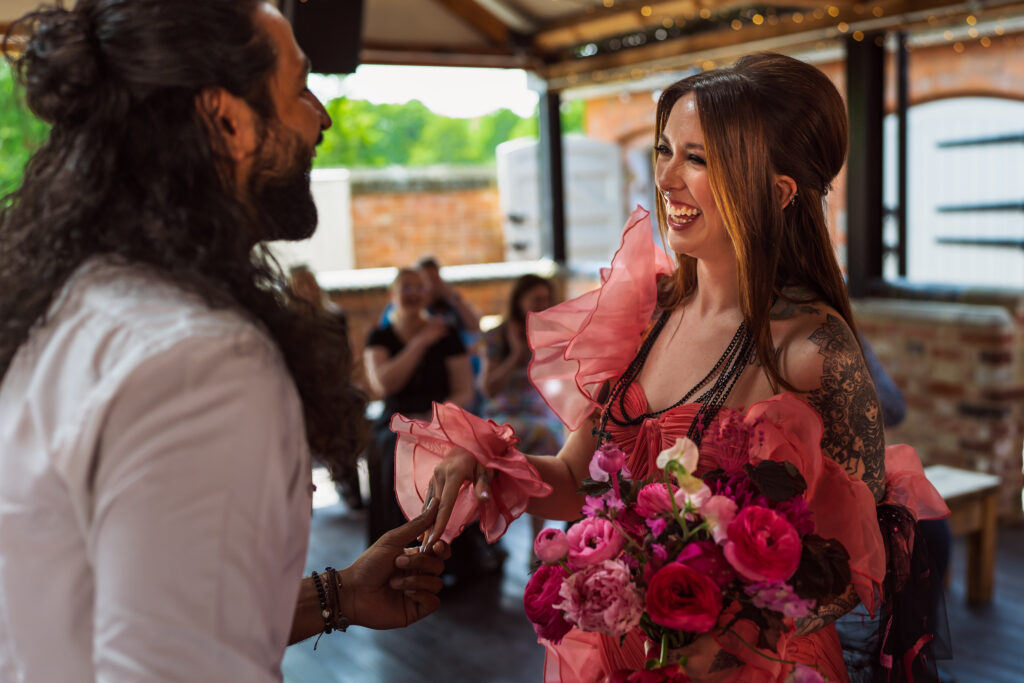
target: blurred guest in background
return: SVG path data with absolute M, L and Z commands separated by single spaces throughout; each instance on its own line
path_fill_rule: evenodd
M 468 410 L 474 404 L 474 388 L 469 357 L 457 331 L 443 318 L 429 313 L 427 307 L 431 290 L 420 270 L 404 267 L 398 273 L 390 288 L 391 301 L 386 325 L 380 324 L 370 332 L 363 352 L 369 386 L 375 397 L 383 399 L 384 407 L 380 417 L 374 422 L 372 441 L 368 456 L 370 476 L 369 539 L 373 541 L 387 531 L 404 523 L 405 518 L 394 495 L 394 456 L 396 436 L 389 428 L 392 414 L 399 413 L 429 420 L 433 402 L 450 401 Z M 466 578 L 499 568 L 504 559 L 502 551 L 487 546 L 479 532 L 469 531 L 452 546 L 452 556 L 447 565 L 447 573 L 457 578 Z
M 531 354 L 526 335 L 526 313 L 542 311 L 553 304 L 553 286 L 549 280 L 533 274 L 526 274 L 516 280 L 510 294 L 505 320 L 484 335 L 486 349 L 480 380 L 480 388 L 485 399 L 484 416 L 498 423 L 512 425 L 520 441 L 518 448 L 527 453 L 558 453 L 565 438 L 563 424 L 530 383 L 527 372 Z M 543 518 L 531 516 L 534 538 L 543 526 Z

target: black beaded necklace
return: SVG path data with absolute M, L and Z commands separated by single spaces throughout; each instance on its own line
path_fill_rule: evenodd
M 745 321 L 741 323 L 722 355 L 705 377 L 681 398 L 671 405 L 661 410 L 645 412 L 633 417 L 626 415 L 625 398 L 626 390 L 637 378 L 654 343 L 670 317 L 671 311 L 666 309 L 658 318 L 632 361 L 614 386 L 602 411 L 601 424 L 594 432 L 601 444 L 611 437 L 606 428 L 608 420 L 622 427 L 639 425 L 646 419 L 658 416 L 693 399 L 700 407 L 687 433 L 687 437 L 699 444 L 703 432 L 718 413 L 745 368 L 752 359 L 754 347 L 753 338 Z M 621 419 L 611 414 L 611 407 L 617 403 Z M 711 382 L 713 377 L 714 381 L 708 389 L 694 398 L 697 393 Z

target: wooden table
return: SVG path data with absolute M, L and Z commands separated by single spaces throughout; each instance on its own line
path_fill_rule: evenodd
M 926 476 L 939 492 L 951 510 L 950 523 L 953 536 L 964 535 L 967 540 L 967 600 L 973 604 L 986 604 L 992 601 L 996 556 L 997 512 L 997 494 L 1001 478 L 994 475 L 940 465 L 925 468 Z

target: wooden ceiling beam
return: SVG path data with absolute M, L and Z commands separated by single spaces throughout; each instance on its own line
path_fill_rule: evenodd
M 510 29 L 496 16 L 473 0 L 432 0 L 437 4 L 441 6 L 488 40 L 493 45 L 503 46 L 508 44 L 512 36 Z
M 826 14 L 820 18 L 806 16 L 800 25 L 786 19 L 773 26 L 766 24 L 759 26 L 746 23 L 737 31 L 727 25 L 715 30 L 647 44 L 643 46 L 581 59 L 564 59 L 547 65 L 542 73 L 552 88 L 557 89 L 599 80 L 594 78 L 596 72 L 604 76 L 642 65 L 673 64 L 678 68 L 705 59 L 731 59 L 745 53 L 766 49 L 790 49 L 801 46 L 812 46 L 819 41 L 838 38 L 842 35 L 836 27 L 840 21 L 849 25 L 848 33 L 862 27 L 866 31 L 880 31 L 927 25 L 926 17 L 930 14 L 943 14 L 948 10 L 957 13 L 979 13 L 976 5 L 957 0 L 882 0 L 882 17 L 849 9 L 842 11 L 835 18 Z M 1015 3 L 994 0 L 986 4 L 995 12 L 994 6 L 1007 6 Z
M 759 2 L 748 0 L 725 0 L 712 2 L 705 0 L 629 0 L 625 2 L 619 2 L 610 8 L 599 7 L 592 11 L 563 18 L 543 25 L 534 36 L 534 47 L 541 52 L 552 52 L 566 47 L 605 39 L 615 36 L 659 26 L 666 18 L 677 22 L 681 19 L 698 21 L 702 8 L 711 11 L 713 17 L 738 9 L 759 6 L 814 9 L 823 7 L 821 0 L 763 0 Z M 850 9 L 856 0 L 830 0 L 830 4 L 842 10 Z M 645 8 L 650 10 L 646 17 L 642 12 Z
M 528 55 L 513 54 L 496 52 L 492 53 L 463 51 L 453 52 L 450 47 L 424 46 L 420 49 L 411 50 L 406 43 L 400 49 L 388 50 L 372 45 L 364 45 L 360 54 L 360 61 L 364 64 L 463 67 L 523 69 L 537 71 L 542 67 L 538 60 L 533 59 Z

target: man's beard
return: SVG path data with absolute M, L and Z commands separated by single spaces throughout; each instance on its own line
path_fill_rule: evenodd
M 310 186 L 310 175 L 312 163 L 312 151 L 306 149 L 299 136 L 285 130 L 278 124 L 268 131 L 265 143 L 257 154 L 248 185 L 248 194 L 255 217 L 260 223 L 260 241 L 281 240 L 297 241 L 312 237 L 317 225 L 318 217 Z

